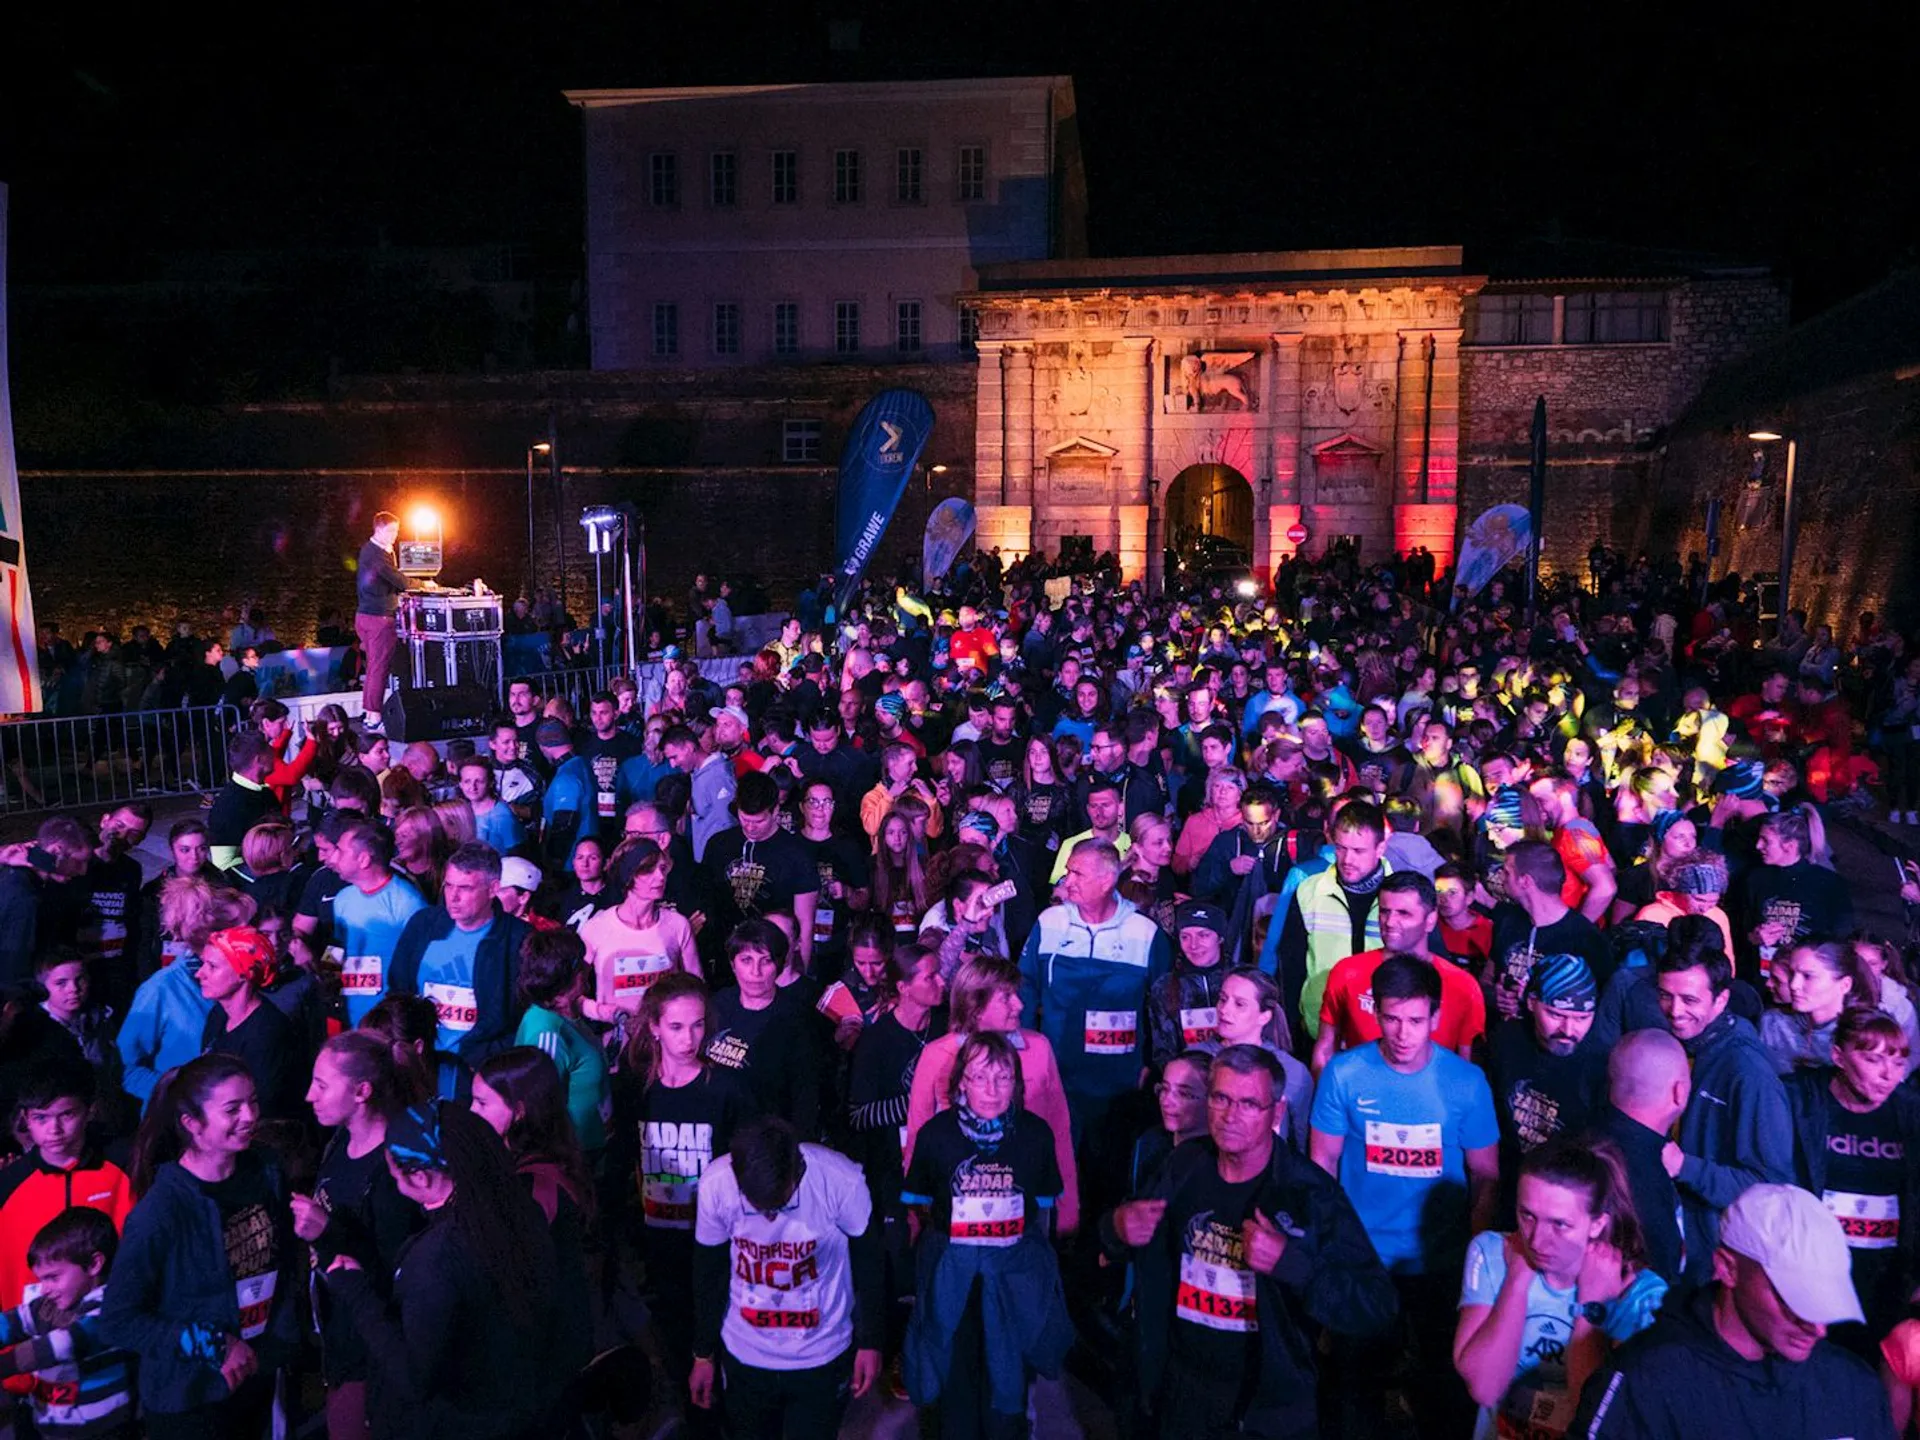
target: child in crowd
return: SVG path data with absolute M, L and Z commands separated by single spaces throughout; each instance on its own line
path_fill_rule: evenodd
M 27 1397 L 34 1429 L 41 1437 L 70 1437 L 74 1440 L 101 1440 L 134 1435 L 133 1370 L 129 1355 L 109 1348 L 102 1337 L 99 1316 L 119 1239 L 115 1220 L 90 1207 L 76 1206 L 60 1212 L 34 1235 L 28 1254 L 39 1292 L 32 1299 L 0 1313 L 0 1355 L 0 1378 L 31 1374 L 33 1382 Z
M 106 1158 L 89 1132 L 89 1118 L 97 1091 L 94 1070 L 77 1060 L 55 1059 L 41 1063 L 29 1072 L 19 1092 L 19 1113 L 30 1149 L 0 1170 L 0 1307 L 20 1306 L 29 1282 L 30 1251 L 36 1236 L 52 1218 L 78 1205 L 103 1212 L 117 1232 L 135 1203 L 128 1174 Z

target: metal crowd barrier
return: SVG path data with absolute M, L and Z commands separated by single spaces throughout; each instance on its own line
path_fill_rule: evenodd
M 85 716 L 27 717 L 0 722 L 0 817 L 59 810 L 108 807 L 136 799 L 195 794 L 217 790 L 228 777 L 228 736 L 238 717 L 228 707 L 214 706 Z

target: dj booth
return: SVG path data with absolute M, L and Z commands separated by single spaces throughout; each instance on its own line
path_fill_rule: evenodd
M 500 595 L 443 589 L 434 586 L 411 590 L 399 597 L 396 613 L 396 634 L 408 653 L 412 686 L 419 689 L 472 683 L 488 687 L 500 701 L 503 672 L 501 657 L 504 611 Z

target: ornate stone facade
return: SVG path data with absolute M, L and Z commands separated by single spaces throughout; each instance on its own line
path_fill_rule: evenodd
M 1364 559 L 1423 543 L 1448 565 L 1456 526 L 1461 315 L 1482 279 L 1464 273 L 1458 247 L 1033 262 L 986 267 L 969 302 L 980 315 L 975 461 L 979 543 L 1012 555 L 1058 551 L 1066 536 L 1118 553 L 1124 575 L 1160 584 L 1170 490 L 1189 466 L 1229 466 L 1251 489 L 1253 566 L 1263 573 L 1294 549 L 1288 530 L 1304 524 L 1310 554 L 1344 535 L 1358 538 Z

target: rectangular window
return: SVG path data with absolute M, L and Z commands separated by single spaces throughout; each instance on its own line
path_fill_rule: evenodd
M 956 198 L 963 203 L 986 200 L 986 147 L 982 145 L 961 145 L 958 150 L 956 169 Z
M 861 153 L 855 149 L 839 149 L 834 152 L 834 170 L 833 197 L 836 204 L 855 204 L 861 201 Z
M 923 349 L 922 332 L 922 306 L 920 301 L 899 301 L 896 308 L 896 348 L 899 353 L 906 354 L 918 353 Z
M 1570 294 L 1565 297 L 1564 322 L 1564 341 L 1568 344 L 1606 344 L 1659 342 L 1666 339 L 1666 295 L 1660 292 L 1630 291 Z
M 650 156 L 650 178 L 649 191 L 650 203 L 656 207 L 676 207 L 679 202 L 677 156 L 670 152 L 657 152 Z
M 737 158 L 733 152 L 716 152 L 710 156 L 710 203 L 717 208 L 733 207 L 737 202 Z
M 788 419 L 783 422 L 782 461 L 790 464 L 817 463 L 821 456 L 821 421 L 809 419 Z
M 960 306 L 957 313 L 957 331 L 960 343 L 963 347 L 972 348 L 978 340 L 979 328 L 979 317 L 977 312 L 966 306 Z
M 669 358 L 679 355 L 678 322 L 677 304 L 672 302 L 658 302 L 653 305 L 652 320 L 652 355 L 657 358 Z
M 712 329 L 713 350 L 716 355 L 725 356 L 737 355 L 740 351 L 740 305 L 736 302 L 718 302 L 713 306 Z
M 1483 294 L 1474 297 L 1471 305 L 1470 343 L 1481 345 L 1544 345 L 1553 343 L 1554 296 L 1545 294 Z
M 834 314 L 835 352 L 842 354 L 857 353 L 860 348 L 860 304 L 853 301 L 835 302 Z
M 771 152 L 771 203 L 775 205 L 794 205 L 799 203 L 799 176 L 798 151 L 790 149 L 777 149 Z
M 796 302 L 776 302 L 773 308 L 773 347 L 776 355 L 796 355 L 800 347 L 799 329 L 800 325 L 800 305 Z
M 896 201 L 900 203 L 920 203 L 923 198 L 922 184 L 923 152 L 919 147 L 902 147 L 897 152 L 896 177 Z

